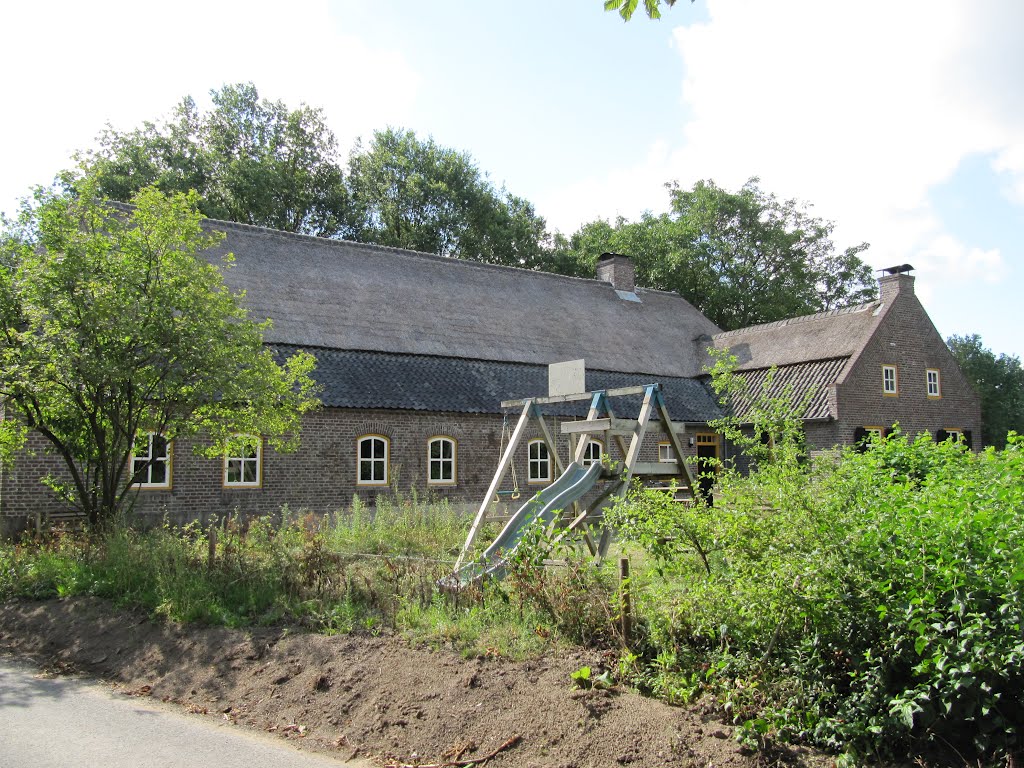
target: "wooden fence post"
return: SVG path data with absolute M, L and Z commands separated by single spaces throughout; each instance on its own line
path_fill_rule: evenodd
M 215 566 L 217 542 L 217 529 L 214 523 L 209 526 L 208 541 L 208 568 L 211 569 Z
M 630 565 L 628 557 L 621 557 L 619 561 L 620 601 L 620 615 L 621 629 L 624 646 L 628 649 L 632 644 L 632 615 L 630 587 Z

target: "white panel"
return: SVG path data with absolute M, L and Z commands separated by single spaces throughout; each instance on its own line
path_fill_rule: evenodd
M 583 359 L 549 364 L 549 396 L 578 394 L 586 391 L 585 376 L 585 363 Z

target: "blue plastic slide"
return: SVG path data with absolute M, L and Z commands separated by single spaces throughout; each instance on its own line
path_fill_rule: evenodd
M 493 542 L 476 561 L 467 564 L 441 582 L 443 587 L 456 588 L 467 585 L 485 576 L 503 578 L 505 574 L 505 561 L 509 554 L 514 552 L 528 527 L 537 520 L 543 525 L 550 523 L 556 513 L 560 512 L 593 488 L 601 474 L 601 464 L 596 462 L 586 467 L 573 461 L 557 480 L 537 493 L 516 511 Z

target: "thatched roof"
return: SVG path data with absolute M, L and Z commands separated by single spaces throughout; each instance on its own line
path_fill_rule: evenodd
M 863 348 L 877 324 L 884 305 L 877 301 L 850 307 L 753 326 L 733 331 L 715 334 L 712 339 L 715 348 L 728 349 L 738 358 L 738 370 L 742 371 L 797 364 L 818 360 L 829 360 L 851 357 Z
M 609 283 L 478 263 L 385 247 L 297 235 L 247 225 L 210 221 L 206 225 L 227 235 L 219 251 L 233 251 L 236 261 L 224 278 L 231 288 L 245 291 L 251 319 L 272 318 L 274 327 L 266 336 L 268 342 L 313 347 L 539 364 L 583 358 L 588 368 L 651 376 L 694 376 L 700 373 L 704 354 L 696 340 L 720 330 L 688 302 L 673 293 L 636 289 L 640 302 L 621 299 Z

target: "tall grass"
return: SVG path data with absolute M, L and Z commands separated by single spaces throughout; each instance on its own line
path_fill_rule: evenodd
M 58 535 L 43 541 L 25 540 L 16 545 L 0 545 L 0 596 L 40 598 L 94 595 L 174 621 L 237 626 L 297 623 L 318 632 L 399 631 L 416 642 L 453 647 L 468 655 L 530 656 L 556 644 L 603 633 L 582 631 L 579 608 L 591 602 L 574 597 L 582 588 L 580 562 L 575 569 L 545 575 L 541 550 L 525 550 L 516 561 L 518 577 L 453 594 L 440 591 L 437 582 L 451 572 L 469 522 L 444 501 L 425 501 L 415 494 L 380 497 L 372 509 L 355 499 L 348 510 L 323 517 L 284 509 L 275 518 L 259 518 L 243 524 L 235 517 L 216 527 L 215 558 L 209 558 L 211 531 L 195 524 L 143 530 L 120 527 L 96 538 Z

